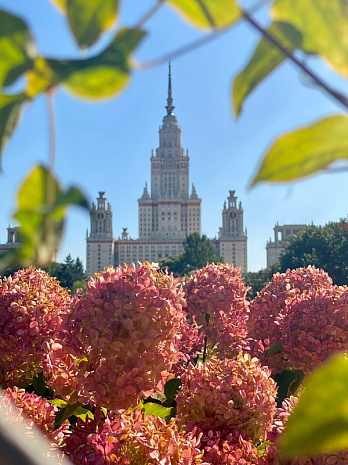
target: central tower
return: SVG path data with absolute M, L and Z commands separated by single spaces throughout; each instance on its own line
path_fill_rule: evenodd
M 191 196 L 189 192 L 189 158 L 188 153 L 181 145 L 181 130 L 177 118 L 174 114 L 174 109 L 172 91 L 171 65 L 169 62 L 168 89 L 166 112 L 159 130 L 159 145 L 154 154 L 152 150 L 151 163 L 151 189 L 149 194 L 146 183 L 142 197 L 139 200 L 139 240 L 184 240 L 188 234 L 195 232 L 201 234 L 201 200 L 192 184 Z

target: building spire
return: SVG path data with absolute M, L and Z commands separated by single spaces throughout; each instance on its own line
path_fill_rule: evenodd
M 173 104 L 172 92 L 171 73 L 171 62 L 169 61 L 168 84 L 168 89 L 167 106 L 165 107 L 167 110 L 167 115 L 169 115 L 173 114 L 174 108 L 175 108 Z

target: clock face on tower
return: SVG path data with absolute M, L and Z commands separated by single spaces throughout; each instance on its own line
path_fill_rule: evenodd
M 232 209 L 231 208 L 228 212 L 228 214 L 229 218 L 234 219 L 236 219 L 238 215 L 236 210 Z
M 98 212 L 97 215 L 97 219 L 99 220 L 103 220 L 105 215 L 104 214 L 103 212 Z

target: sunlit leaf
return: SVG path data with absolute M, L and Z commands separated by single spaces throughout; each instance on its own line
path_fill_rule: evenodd
M 9 139 L 15 130 L 19 122 L 21 114 L 22 106 L 26 99 L 25 94 L 17 94 L 12 96 L 0 94 L 0 167 L 1 165 L 1 156 L 6 145 Z
M 35 50 L 31 35 L 25 22 L 19 18 L 0 9 L 0 87 L 11 85 L 15 80 L 25 72 L 32 68 L 35 55 Z
M 330 452 L 348 448 L 348 359 L 342 354 L 335 356 L 326 364 L 317 370 L 304 384 L 304 390 L 300 396 L 299 401 L 288 421 L 280 442 L 280 446 L 285 456 L 297 456 Z
M 48 65 L 46 60 L 42 57 L 38 57 L 34 63 L 33 69 L 28 72 L 27 76 L 27 80 L 26 95 L 30 98 L 34 98 L 38 94 L 46 91 L 59 83 L 59 79 Z
M 224 28 L 236 22 L 241 16 L 241 11 L 237 1 L 235 0 L 166 0 L 168 4 L 172 6 L 177 11 L 190 23 L 197 27 L 206 29 L 215 28 Z
M 165 419 L 167 422 L 170 419 L 172 410 L 171 408 L 167 408 L 160 405 L 156 403 L 149 403 L 151 402 L 144 404 L 144 408 L 145 416 L 150 415 L 152 415 L 156 417 Z
M 234 81 L 233 88 L 233 98 L 234 110 L 237 117 L 240 113 L 245 99 L 273 70 L 275 70 L 287 57 L 266 38 L 262 38 L 258 44 L 252 56 L 247 65 Z M 269 34 L 273 36 L 276 40 L 290 52 L 300 47 L 302 40 L 301 34 L 290 24 L 282 22 L 274 22 L 268 29 Z
M 326 168 L 334 161 L 348 159 L 348 117 L 338 115 L 326 118 L 310 126 L 305 127 L 280 137 L 273 145 L 264 157 L 260 168 L 252 183 L 254 185 L 261 181 L 274 182 L 287 182 L 307 176 Z
M 64 61 L 56 60 L 47 60 L 48 64 L 56 75 L 57 80 L 61 81 L 69 90 L 80 97 L 95 99 L 108 98 L 120 92 L 125 87 L 129 80 L 131 71 L 129 62 L 130 56 L 141 40 L 145 33 L 139 30 L 123 29 L 117 33 L 109 46 L 100 54 L 94 57 L 84 60 L 68 60 Z
M 82 421 L 86 422 L 87 418 L 92 419 L 93 421 L 94 417 L 93 413 L 89 410 L 81 406 L 80 406 L 75 410 L 74 415 L 82 420 Z
M 75 414 L 75 413 L 81 405 L 80 403 L 75 403 L 75 404 L 67 406 L 58 411 L 55 418 L 54 429 L 56 429 L 60 427 L 69 417 Z
M 58 9 L 60 11 L 64 13 L 66 13 L 67 5 L 67 0 L 50 0 Z
M 273 6 L 272 12 L 274 19 L 291 23 L 302 33 L 303 39 L 302 48 L 307 52 L 321 55 L 336 71 L 348 77 L 348 2 L 344 0 L 276 0 Z
M 55 399 L 51 400 L 48 400 L 48 404 L 49 403 L 53 405 L 56 405 L 57 407 L 62 408 L 66 407 L 68 405 L 67 402 L 61 399 Z
M 22 246 L 20 250 L 20 259 L 25 264 L 32 262 L 39 266 L 44 266 L 51 261 L 53 256 L 58 250 L 62 235 L 65 219 L 66 208 L 70 205 L 78 205 L 88 209 L 88 204 L 82 193 L 76 188 L 71 188 L 65 193 L 61 188 L 58 182 L 49 172 L 44 166 L 37 166 L 32 171 L 22 185 L 18 194 L 18 209 L 14 216 L 20 223 L 21 242 Z
M 80 47 L 88 47 L 95 43 L 103 32 L 111 27 L 115 24 L 117 17 L 118 0 L 67 0 L 67 13 L 70 27 L 76 40 Z

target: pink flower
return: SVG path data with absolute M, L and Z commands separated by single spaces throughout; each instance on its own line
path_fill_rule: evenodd
M 276 342 L 282 342 L 282 327 L 284 319 L 292 303 L 300 296 L 320 290 L 330 290 L 332 287 L 332 279 L 322 270 L 310 266 L 306 268 L 300 268 L 293 270 L 288 270 L 282 274 L 278 273 L 274 274 L 271 283 L 264 288 L 260 292 L 254 300 L 250 302 L 250 317 L 247 325 L 249 330 L 251 354 L 259 358 L 272 369 L 273 374 L 281 372 L 287 368 L 287 364 L 281 353 L 276 353 L 267 357 L 267 350 Z
M 246 298 L 246 293 L 248 289 L 245 285 L 239 268 L 235 268 L 231 265 L 218 263 L 209 265 L 197 271 L 186 283 L 184 290 L 187 306 L 188 317 L 195 319 L 198 325 L 202 326 L 202 330 L 207 337 L 211 348 L 216 344 L 215 353 L 220 357 L 231 357 L 237 354 L 244 346 L 244 339 L 247 334 L 245 324 L 248 318 L 249 307 Z
M 44 358 L 49 344 L 61 340 L 61 328 L 62 316 L 68 312 L 71 301 L 67 290 L 61 287 L 56 279 L 49 276 L 45 271 L 28 268 L 17 272 L 13 275 L 0 281 L 0 382 L 2 386 L 23 386 L 36 375 L 43 371 Z
M 25 423 L 28 430 L 34 425 L 38 427 L 51 442 L 53 448 L 63 445 L 65 436 L 68 432 L 69 427 L 67 421 L 57 429 L 54 429 L 55 417 L 57 411 L 57 407 L 51 404 L 45 399 L 33 393 L 28 393 L 24 391 L 26 390 L 15 387 L 13 389 L 7 388 L 0 399 L 1 404 L 6 408 L 6 413 L 9 417 L 9 421 L 15 421 Z
M 186 425 L 192 422 L 196 424 L 205 424 L 211 427 L 222 428 L 220 427 L 234 428 L 248 435 L 255 443 L 265 438 L 267 430 L 272 424 L 273 418 L 276 408 L 275 400 L 276 392 L 275 382 L 271 379 L 268 368 L 261 368 L 259 361 L 246 354 L 231 360 L 227 359 L 222 360 L 212 359 L 210 361 L 191 368 L 184 373 L 181 378 L 183 383 L 177 397 L 177 410 L 182 424 Z
M 129 410 L 115 417 L 109 417 L 103 420 L 86 423 L 79 421 L 71 436 L 67 438 L 64 449 L 72 461 L 77 465 L 91 464 L 96 465 L 107 465 L 116 463 L 121 465 L 142 465 L 147 463 L 154 465 L 169 465 L 173 464 L 182 465 L 192 465 L 200 463 L 202 454 L 198 447 L 200 437 L 196 438 L 194 432 L 186 434 L 179 431 L 174 418 L 168 424 L 162 419 L 149 415 L 145 418 L 144 414 L 139 408 L 134 411 Z
M 180 352 L 180 329 L 185 320 L 186 315 L 182 308 L 185 304 L 180 285 L 172 276 L 158 271 L 155 266 L 146 263 L 137 268 L 130 266 L 116 268 L 110 267 L 99 273 L 88 283 L 86 294 L 80 297 L 64 325 L 70 329 L 70 339 L 62 353 L 50 354 L 50 371 L 47 375 L 49 384 L 63 397 L 86 402 L 90 401 L 113 410 L 137 405 L 142 396 L 149 396 L 157 389 L 161 390 L 172 365 L 178 362 L 182 356 Z

